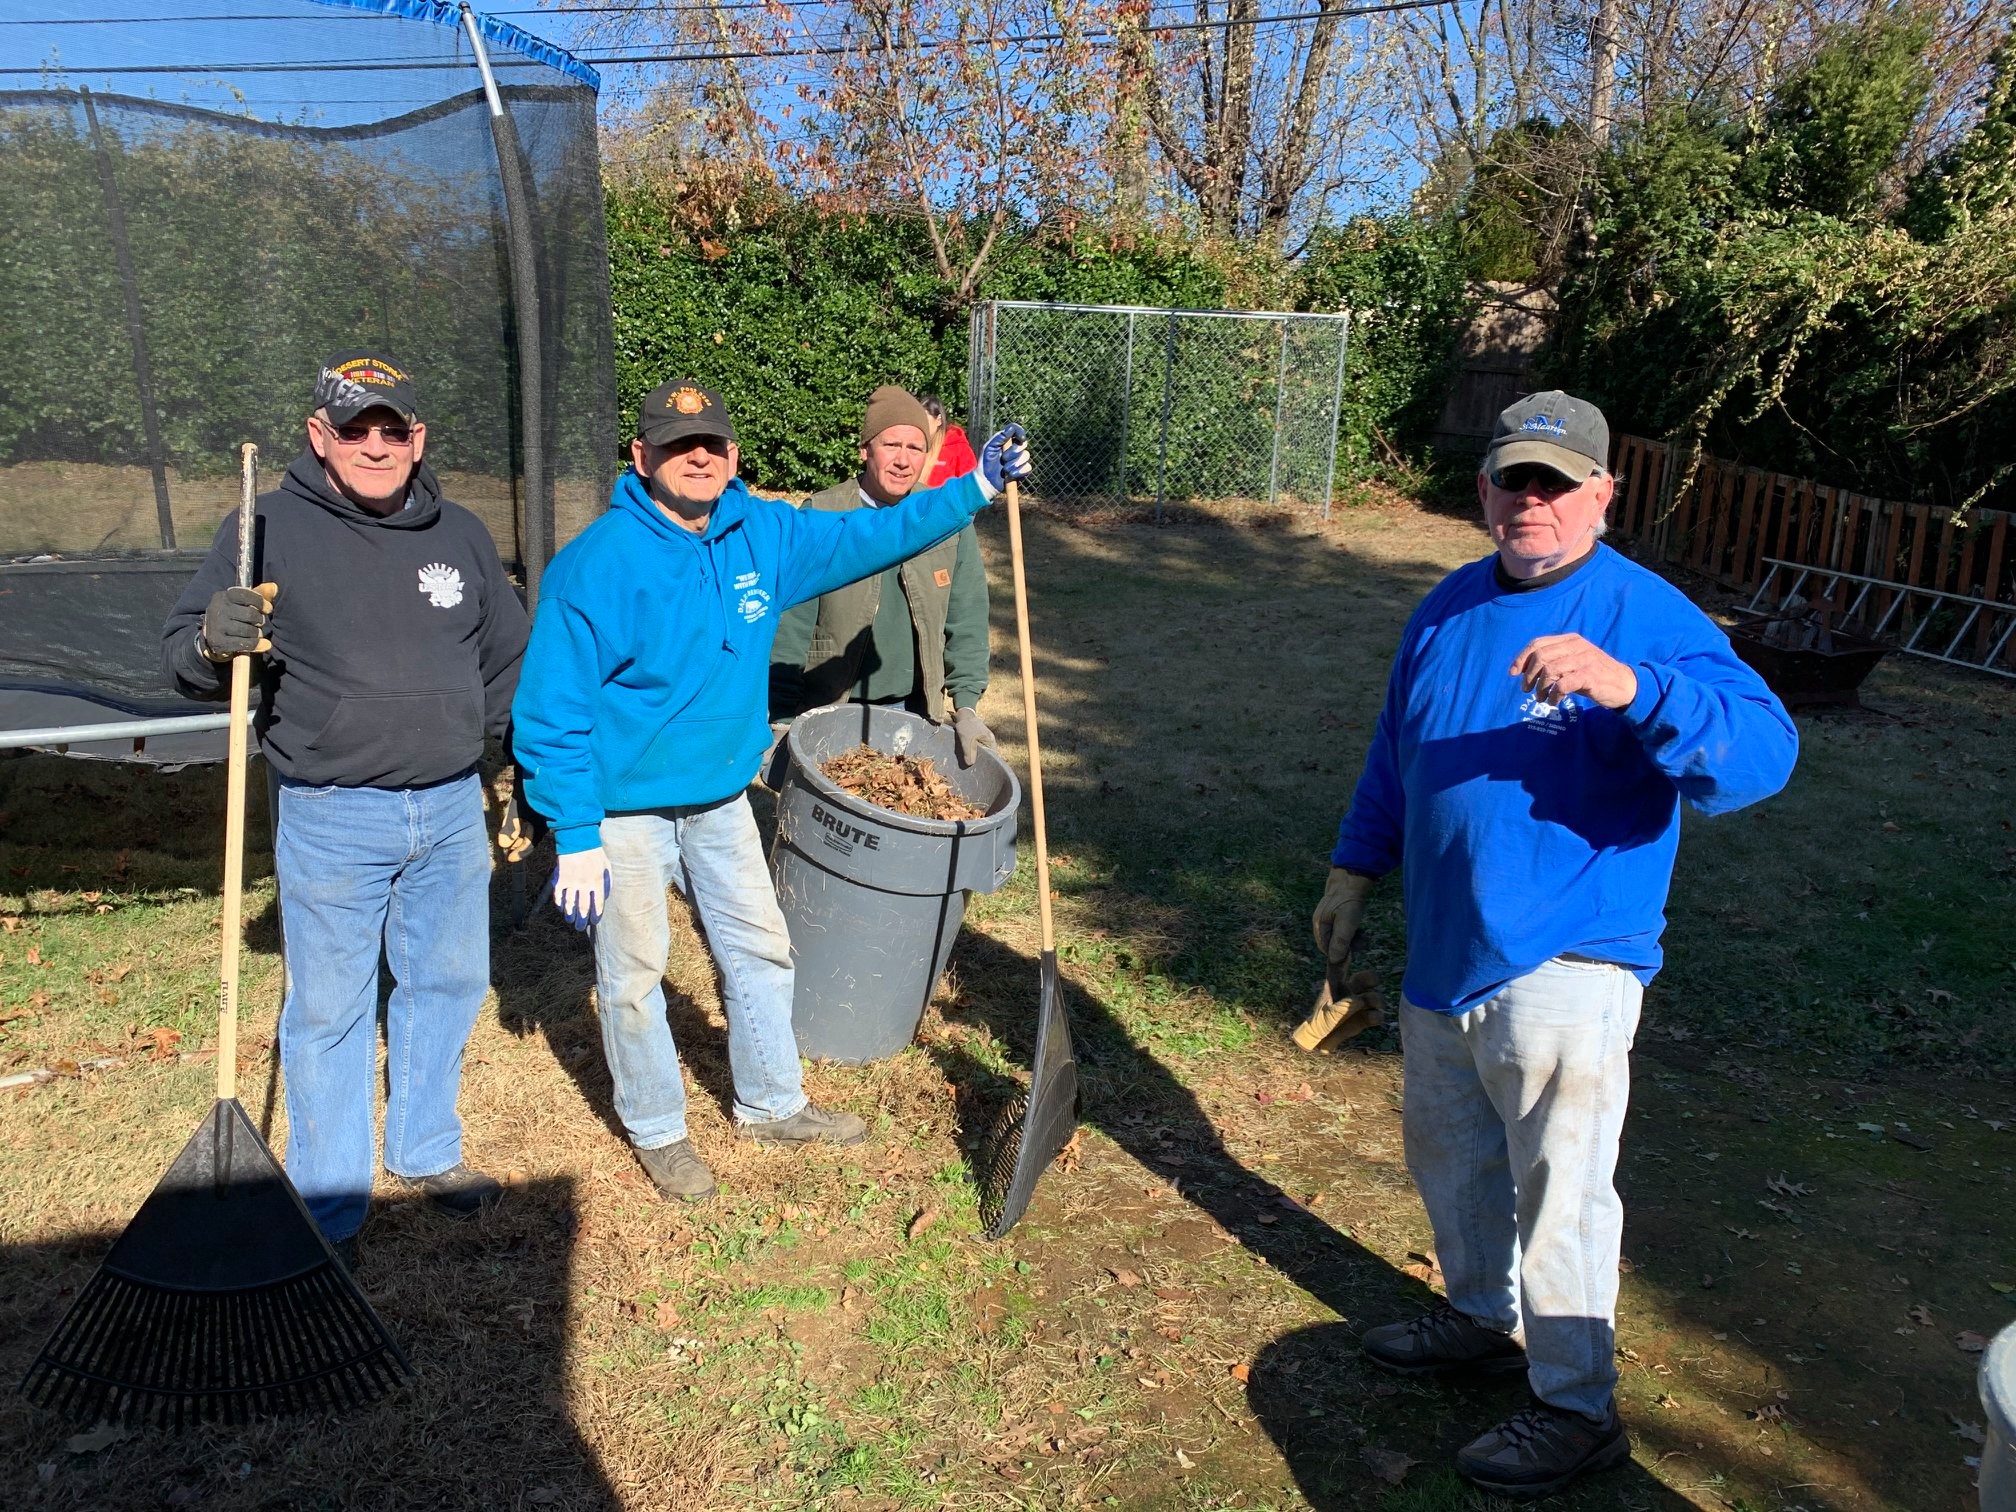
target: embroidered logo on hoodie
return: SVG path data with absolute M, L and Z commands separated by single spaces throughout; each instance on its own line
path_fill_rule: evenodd
M 461 604 L 464 592 L 464 584 L 459 570 L 449 564 L 434 562 L 418 569 L 418 590 L 427 596 L 433 607 L 451 608 Z

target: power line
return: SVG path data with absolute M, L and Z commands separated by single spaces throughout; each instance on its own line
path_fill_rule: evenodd
M 295 61 L 117 66 L 78 65 L 75 69 L 3 68 L 0 75 L 40 75 L 53 71 L 101 75 L 221 73 L 393 71 L 455 67 L 455 60 L 446 57 L 431 62 L 357 62 Z M 1143 35 L 1158 35 L 1352 18 L 1450 6 L 1461 0 L 1386 0 L 1382 3 L 1192 22 L 1146 24 L 1137 29 Z M 697 63 L 837 56 L 860 50 L 850 45 L 831 45 L 807 48 L 724 50 L 622 54 L 577 52 L 570 55 L 583 62 L 618 66 L 657 63 Z M 1122 33 L 1089 31 L 1080 33 L 1051 32 L 1015 35 L 993 39 L 1003 46 L 1021 47 L 1068 41 L 1103 43 L 1121 40 Z M 940 39 L 915 43 L 915 51 L 929 51 L 963 44 L 962 40 Z M 539 60 L 507 57 L 492 60 L 495 65 L 534 65 Z

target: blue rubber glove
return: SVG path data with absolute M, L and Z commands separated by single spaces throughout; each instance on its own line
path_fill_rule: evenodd
M 1027 479 L 1031 470 L 1025 433 L 1020 425 L 1010 424 L 991 437 L 982 448 L 979 464 L 982 475 L 992 493 L 999 493 L 1007 481 Z
M 600 846 L 589 850 L 561 855 L 552 877 L 551 888 L 555 905 L 574 928 L 584 931 L 599 922 L 612 887 L 606 853 Z

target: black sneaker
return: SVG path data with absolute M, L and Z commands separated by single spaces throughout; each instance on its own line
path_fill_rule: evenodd
M 458 1218 L 469 1218 L 494 1205 L 503 1196 L 504 1188 L 495 1180 L 459 1163 L 446 1171 L 419 1178 L 398 1177 L 404 1190 L 423 1194 L 441 1211 Z
M 1528 1361 L 1523 1348 L 1510 1335 L 1486 1328 L 1444 1301 L 1415 1319 L 1381 1325 L 1367 1330 L 1360 1338 L 1361 1351 L 1374 1363 L 1394 1373 L 1415 1376 L 1468 1371 L 1496 1375 L 1526 1370 Z
M 839 1145 L 851 1145 L 863 1142 L 868 1128 L 862 1119 L 850 1113 L 826 1110 L 809 1102 L 799 1112 L 786 1119 L 743 1124 L 738 1127 L 738 1133 L 763 1145 L 794 1146 L 817 1142 Z
M 681 1139 L 669 1145 L 650 1149 L 637 1148 L 635 1152 L 641 1166 L 662 1195 L 681 1201 L 697 1202 L 713 1196 L 718 1188 L 713 1173 L 693 1150 L 689 1140 Z
M 1541 1498 L 1563 1490 L 1584 1473 L 1610 1467 L 1629 1459 L 1631 1444 L 1612 1403 L 1600 1424 L 1581 1414 L 1536 1402 L 1466 1445 L 1456 1456 L 1456 1470 L 1471 1483 L 1502 1497 L 1521 1500 Z

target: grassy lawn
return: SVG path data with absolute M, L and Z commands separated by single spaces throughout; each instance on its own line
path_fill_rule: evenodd
M 499 874 L 495 1001 L 472 1041 L 463 1094 L 470 1159 L 509 1178 L 511 1197 L 478 1227 L 455 1227 L 389 1196 L 365 1233 L 361 1281 L 420 1369 L 413 1390 L 344 1418 L 128 1439 L 93 1449 L 11 1395 L 0 1403 L 0 1504 L 12 1508 L 778 1508 L 1008 1507 L 1485 1509 L 1445 1468 L 1450 1451 L 1521 1402 L 1518 1384 L 1452 1389 L 1391 1381 L 1361 1363 L 1356 1331 L 1430 1298 L 1433 1244 L 1401 1159 L 1398 1041 L 1382 1030 L 1335 1056 L 1304 1057 L 1285 1041 L 1318 975 L 1306 927 L 1405 615 L 1433 581 L 1486 548 L 1467 519 L 1400 506 L 1351 509 L 1329 524 L 1278 514 L 1085 530 L 1037 517 L 1029 541 L 1060 945 L 1085 1082 L 1085 1134 L 1006 1242 L 979 1240 L 968 1131 L 1027 1063 L 1036 1003 L 1036 923 L 1030 870 L 974 906 L 948 978 L 914 1048 L 873 1068 L 812 1067 L 813 1095 L 869 1117 L 872 1141 L 851 1151 L 757 1152 L 732 1142 L 718 994 L 696 937 L 679 934 L 668 996 L 693 1090 L 693 1134 L 725 1190 L 699 1210 L 658 1203 L 616 1132 L 596 1031 L 587 947 L 546 908 L 506 933 L 513 881 Z M 1673 895 L 1668 969 L 1649 991 L 1622 1175 L 1628 1213 L 1619 1356 L 1635 1461 L 1562 1499 L 1571 1508 L 1957 1509 L 1971 1501 L 1974 1340 L 2016 1317 L 2016 1093 L 2012 686 L 1902 660 L 1878 671 L 1862 717 L 1801 718 L 1802 765 L 1788 794 L 1752 812 L 1690 826 Z M 0 1073 L 55 1067 L 56 1077 L 1 1097 L 9 1154 L 0 1172 L 0 1373 L 13 1378 L 208 1104 L 222 778 L 213 770 L 154 775 L 33 757 L 0 763 Z M 242 1099 L 285 1140 L 271 1088 L 278 939 L 264 854 L 255 855 Z M 1020 763 L 1010 595 L 996 572 L 996 680 L 983 709 Z M 1376 900 L 1365 961 L 1396 988 L 1401 960 L 1395 888 Z M 1006 564 L 1000 521 L 988 521 L 990 563 Z

